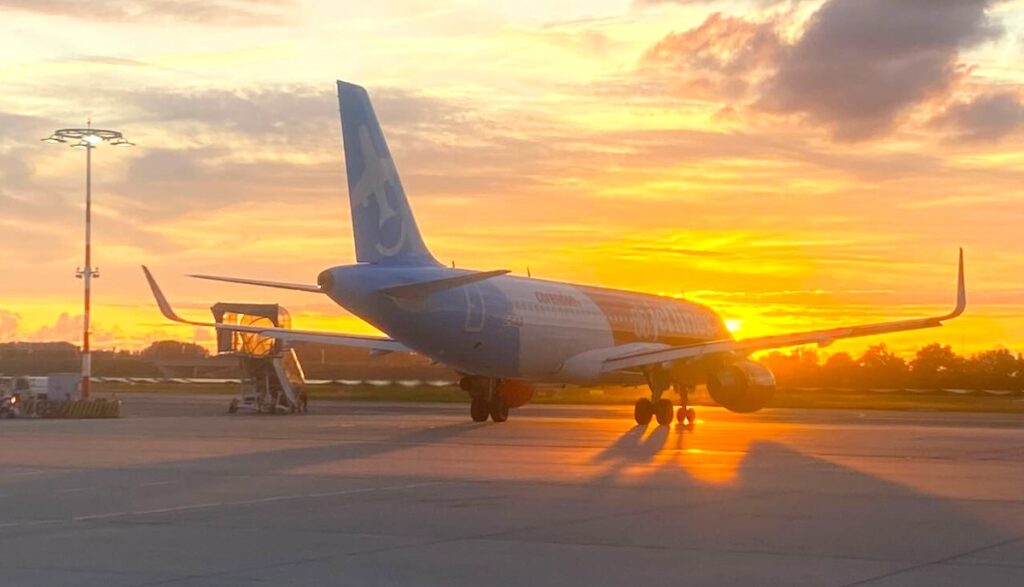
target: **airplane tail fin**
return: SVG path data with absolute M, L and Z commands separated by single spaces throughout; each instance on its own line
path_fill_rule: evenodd
M 366 90 L 359 86 L 338 80 L 338 92 L 349 194 L 357 261 L 365 263 L 383 263 L 409 265 L 438 265 L 424 244 L 378 121 Z

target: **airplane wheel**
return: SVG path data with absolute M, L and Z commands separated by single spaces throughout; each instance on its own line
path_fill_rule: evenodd
M 671 401 L 665 398 L 658 400 L 654 407 L 655 416 L 659 425 L 667 425 L 671 423 L 674 415 L 674 407 Z
M 641 398 L 636 401 L 634 409 L 634 417 L 637 424 L 644 426 L 648 425 L 652 417 L 654 409 L 652 402 L 647 398 Z
M 695 422 L 696 418 L 696 414 L 694 408 L 684 406 L 679 409 L 677 413 L 677 419 L 680 424 L 684 424 L 692 426 Z
M 488 419 L 490 410 L 488 403 L 483 398 L 473 397 L 471 398 L 470 413 L 471 417 L 474 422 L 483 422 Z
M 499 398 L 495 398 L 490 404 L 490 415 L 493 422 L 497 423 L 504 422 L 508 419 L 509 413 L 509 409 L 505 401 Z

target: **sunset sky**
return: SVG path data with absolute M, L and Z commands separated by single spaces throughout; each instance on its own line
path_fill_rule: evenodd
M 94 283 L 94 346 L 138 349 L 154 339 L 174 337 L 210 344 L 212 333 L 167 324 L 154 307 L 138 265 L 148 264 L 183 314 L 204 319 L 214 301 L 279 301 L 292 310 L 294 327 L 365 332 L 370 328 L 319 296 L 199 281 L 183 275 L 198 272 L 312 283 L 321 269 L 354 261 L 334 81 L 341 78 L 369 88 L 427 244 L 439 259 L 476 269 L 508 269 L 520 274 L 688 297 L 709 304 L 740 326 L 737 337 L 942 313 L 953 306 L 957 246 L 966 248 L 969 313 L 943 329 L 837 343 L 831 350 L 855 351 L 882 340 L 901 353 L 932 340 L 969 352 L 999 345 L 1024 350 L 1024 0 L 460 0 L 204 0 L 0 0 L 0 257 L 0 340 L 80 340 L 82 240 L 84 152 L 38 141 L 54 129 L 85 124 L 125 131 L 135 149 L 98 148 L 94 155 L 94 261 L 103 276 Z

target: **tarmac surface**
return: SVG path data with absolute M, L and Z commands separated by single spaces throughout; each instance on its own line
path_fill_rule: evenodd
M 1024 585 L 1024 418 L 1010 415 L 774 410 L 743 416 L 703 407 L 696 429 L 634 425 L 627 407 L 530 406 L 514 411 L 506 424 L 471 424 L 465 404 L 313 403 L 310 415 L 225 415 L 226 397 L 147 395 L 127 396 L 122 420 L 0 421 L 0 584 L 117 586 L 308 585 Z

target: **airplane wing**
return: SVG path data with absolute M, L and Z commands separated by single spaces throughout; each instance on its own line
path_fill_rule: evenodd
M 282 282 L 230 277 L 217 276 L 201 274 L 190 274 L 189 277 L 208 280 L 251 285 L 317 293 L 325 293 L 319 286 L 315 285 L 298 284 Z
M 728 339 L 675 347 L 642 351 L 613 356 L 605 360 L 602 367 L 602 372 L 611 372 L 701 357 L 718 353 L 748 353 L 765 350 L 809 344 L 826 346 L 836 340 L 943 326 L 943 322 L 960 316 L 966 307 L 963 252 L 961 248 L 959 255 L 957 291 L 957 302 L 952 312 L 943 316 L 860 325 L 797 333 L 767 336 L 738 340 Z
M 143 266 L 143 270 L 161 313 L 167 318 L 176 322 L 197 326 L 211 327 L 221 330 L 255 333 L 261 336 L 294 342 L 307 342 L 363 348 L 383 352 L 413 352 L 408 347 L 390 338 L 361 335 L 299 330 L 251 325 L 222 324 L 214 322 L 201 322 L 184 319 L 175 313 L 147 267 Z

